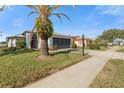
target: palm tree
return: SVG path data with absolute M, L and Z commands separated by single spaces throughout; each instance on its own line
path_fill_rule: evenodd
M 41 40 L 41 50 L 40 48 L 41 52 L 41 55 L 47 56 L 49 55 L 48 42 L 49 37 L 51 37 L 53 33 L 54 30 L 53 29 L 52 20 L 51 22 L 50 16 L 55 16 L 59 18 L 60 20 L 61 21 L 62 21 L 61 16 L 63 16 L 67 18 L 69 20 L 70 20 L 68 16 L 62 13 L 56 13 L 52 12 L 54 11 L 60 7 L 59 5 L 54 5 L 56 6 L 50 5 L 28 5 L 28 7 L 30 7 L 33 11 L 28 14 L 30 15 L 35 13 L 39 15 L 38 16 L 36 19 L 34 28 L 35 28 L 37 33 Z

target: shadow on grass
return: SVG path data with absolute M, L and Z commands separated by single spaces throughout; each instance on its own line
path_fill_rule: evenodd
M 24 50 L 19 50 L 8 52 L 4 52 L 0 53 L 0 56 L 12 55 L 11 56 L 27 53 L 30 53 L 38 50 L 28 49 L 22 49 Z M 70 49 L 72 50 L 68 50 L 56 51 L 52 51 L 50 52 L 50 56 L 54 56 L 58 54 L 64 54 L 69 53 L 73 51 L 77 51 L 77 49 Z
M 70 50 L 66 51 L 60 51 L 54 52 L 56 51 L 50 52 L 51 57 L 52 56 L 59 54 L 62 54 L 69 53 L 73 50 Z
M 50 52 L 50 55 L 53 56 L 59 54 L 65 54 L 69 53 L 80 54 L 83 56 L 88 55 L 88 53 L 86 53 L 82 54 L 82 52 L 80 53 L 75 53 L 75 52 L 80 50 L 78 49 L 72 49 L 70 50 L 58 51 L 54 51 Z
M 15 50 L 17 51 L 5 52 L 0 53 L 0 56 L 12 55 L 11 56 L 22 54 L 26 53 L 30 53 L 35 51 L 37 50 Z

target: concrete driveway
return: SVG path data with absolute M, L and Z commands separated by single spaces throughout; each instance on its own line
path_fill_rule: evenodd
M 119 53 L 115 52 L 116 48 L 115 46 L 114 48 L 112 48 L 106 51 L 94 51 L 90 50 L 86 51 L 91 55 L 92 55 L 92 57 L 76 64 L 69 67 L 63 70 L 49 76 L 34 83 L 27 86 L 25 87 L 28 88 L 87 88 L 90 84 L 95 78 L 97 75 L 103 68 L 106 63 L 109 59 L 124 59 L 124 53 Z

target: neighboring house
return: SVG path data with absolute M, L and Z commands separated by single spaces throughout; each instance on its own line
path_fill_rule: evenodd
M 19 41 L 25 41 L 26 36 L 21 34 L 18 34 L 18 35 L 7 37 L 7 41 L 8 47 L 16 47 L 16 42 Z
M 81 43 L 83 43 L 82 38 L 83 37 L 77 36 L 72 38 L 74 38 L 74 41 L 73 41 L 77 46 L 78 47 L 82 47 L 83 44 Z M 88 45 L 88 44 L 92 43 L 93 40 L 87 37 L 84 38 L 84 44 L 86 48 Z
M 27 42 L 26 43 L 26 47 L 29 48 L 40 49 L 41 47 L 41 40 L 38 36 L 35 31 L 32 33 L 30 31 L 26 31 L 21 34 L 13 36 L 7 37 L 8 48 L 9 47 L 16 47 L 16 42 L 20 40 L 23 41 Z M 48 45 L 50 49 L 52 49 L 56 47 L 58 49 L 66 48 L 70 48 L 72 43 L 72 38 L 69 36 L 59 34 L 54 32 L 54 33 L 48 40 Z
M 123 46 L 124 44 L 124 39 L 122 39 L 116 38 L 118 39 L 114 39 L 112 43 L 114 45 L 119 45 Z

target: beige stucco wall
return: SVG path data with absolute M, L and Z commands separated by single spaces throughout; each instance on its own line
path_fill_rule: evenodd
M 26 33 L 26 46 L 27 48 L 31 48 L 31 33 Z
M 48 46 L 49 48 L 53 47 L 53 38 L 51 36 L 48 40 Z M 41 39 L 39 37 L 38 42 L 38 49 L 42 48 L 41 47 Z
M 8 47 L 16 47 L 16 42 L 19 41 L 25 41 L 25 38 L 9 38 L 8 43 Z
M 48 46 L 49 48 L 53 48 L 53 39 L 55 36 L 51 37 L 48 39 Z M 41 39 L 39 37 L 38 42 L 38 49 L 42 48 L 41 47 Z M 74 41 L 70 38 L 67 39 L 70 39 L 71 43 L 70 41 L 71 44 L 70 45 L 71 48 L 73 42 Z M 63 37 L 64 38 L 65 38 L 67 37 Z M 58 38 L 60 38 L 59 36 Z M 57 36 L 56 35 L 56 37 L 57 37 Z M 61 37 L 61 38 L 62 38 L 62 37 Z
M 12 45 L 12 39 L 9 39 L 8 42 L 8 47 L 11 47 Z
M 82 47 L 82 41 L 74 41 L 74 42 L 78 47 Z M 89 43 L 89 41 L 85 39 L 84 42 L 86 48 Z
M 8 43 L 8 47 L 16 47 L 16 39 L 9 39 Z

